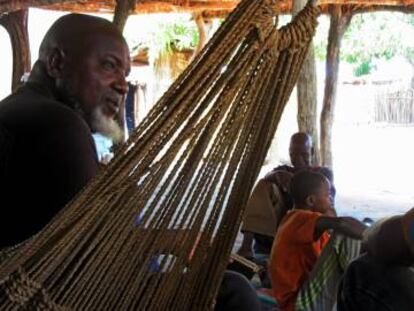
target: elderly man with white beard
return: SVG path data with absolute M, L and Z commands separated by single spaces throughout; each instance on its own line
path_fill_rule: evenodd
M 115 120 L 128 89 L 126 78 L 130 70 L 129 49 L 122 35 L 111 22 L 100 18 L 78 14 L 69 14 L 57 20 L 48 31 L 40 45 L 39 58 L 34 65 L 27 83 L 0 103 L 0 249 L 20 243 L 41 230 L 98 172 L 98 162 L 96 150 L 91 133 L 100 133 L 116 141 L 121 137 L 122 132 Z

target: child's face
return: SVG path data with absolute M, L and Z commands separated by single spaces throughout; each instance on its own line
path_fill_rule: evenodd
M 314 210 L 323 214 L 324 214 L 331 208 L 332 204 L 331 194 L 330 189 L 330 184 L 328 180 L 325 180 L 325 181 L 321 183 L 321 185 L 319 189 L 314 195 Z

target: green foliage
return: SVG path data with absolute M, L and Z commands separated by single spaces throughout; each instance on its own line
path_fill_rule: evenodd
M 327 47 L 327 42 L 329 27 L 329 19 L 325 16 L 320 16 L 318 20 L 319 25 L 318 27 L 313 41 L 314 45 L 315 58 L 320 61 L 325 61 L 326 59 Z
M 406 17 L 407 24 L 408 23 L 414 27 L 414 14 L 407 14 Z
M 320 61 L 324 61 L 326 58 L 326 54 L 327 50 L 326 49 L 326 45 L 320 44 L 315 44 L 314 46 L 315 58 L 319 60 Z
M 414 47 L 406 47 L 404 51 L 404 55 L 408 61 L 409 62 L 414 66 Z
M 357 78 L 358 77 L 369 74 L 373 68 L 373 67 L 370 61 L 366 61 L 359 64 L 354 70 L 354 74 Z
M 153 39 L 151 43 L 155 53 L 171 53 L 173 49 L 183 50 L 184 49 L 190 49 L 195 48 L 199 40 L 198 31 L 194 21 L 190 20 L 187 18 L 181 16 L 174 19 L 159 22 L 152 35 Z
M 374 13 L 367 13 L 354 16 L 348 29 L 344 35 L 341 51 L 341 59 L 349 62 L 355 65 L 354 73 L 358 76 L 370 73 L 373 66 L 372 63 L 374 59 L 390 59 L 398 53 L 398 49 L 401 42 L 401 37 L 399 33 L 391 30 L 395 28 L 400 23 L 399 19 L 396 19 L 394 14 Z
M 196 24 L 189 14 L 151 14 L 153 15 L 135 16 L 131 16 L 130 19 L 134 19 L 135 23 L 127 24 L 124 34 L 131 48 L 132 53 L 145 47 L 149 49 L 150 58 L 154 59 L 162 54 L 169 54 L 174 50 L 181 50 L 192 49 L 197 46 L 199 39 L 198 30 Z M 146 25 L 137 31 L 136 26 L 132 28 L 132 25 Z
M 381 59 L 388 60 L 396 56 L 403 56 L 414 65 L 414 15 L 390 12 L 377 12 L 375 13 L 367 13 L 356 15 L 352 18 L 351 22 L 343 37 L 341 45 L 341 60 L 349 63 L 353 65 L 355 75 L 361 75 L 370 73 L 376 60 Z M 315 55 L 320 60 L 326 60 L 326 53 L 329 24 L 329 18 L 320 19 L 320 26 L 315 37 Z

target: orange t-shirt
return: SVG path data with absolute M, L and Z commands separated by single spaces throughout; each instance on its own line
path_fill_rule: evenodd
M 316 222 L 322 214 L 315 212 L 304 210 L 291 210 L 284 217 L 274 240 L 271 255 L 271 277 L 273 290 L 276 300 L 282 311 L 293 311 L 296 298 L 301 286 L 307 279 L 323 248 L 329 240 L 329 234 L 325 231 L 318 240 L 314 242 L 314 234 Z

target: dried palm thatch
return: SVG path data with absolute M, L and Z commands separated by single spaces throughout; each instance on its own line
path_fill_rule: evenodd
M 141 0 L 137 2 L 134 13 L 139 14 L 156 13 L 203 12 L 210 17 L 219 16 L 223 16 L 230 13 L 238 4 L 240 0 Z M 41 7 L 47 9 L 77 12 L 91 12 L 110 13 L 114 12 L 115 0 L 12 0 L 0 0 L 0 12 L 8 12 L 30 7 Z M 414 0 L 319 0 L 321 13 L 329 13 L 329 5 L 339 5 L 348 6 L 358 11 L 367 11 L 387 9 L 394 10 L 392 9 L 414 11 Z M 279 0 L 278 7 L 280 13 L 292 13 L 292 0 Z
M 188 65 L 194 53 L 194 49 L 185 49 L 179 50 L 175 48 L 172 48 L 171 51 L 163 51 L 158 55 L 154 61 L 154 72 L 157 80 L 161 80 L 167 78 L 173 82 L 185 69 Z
M 131 61 L 134 66 L 147 66 L 150 64 L 149 61 L 149 47 L 145 46 L 141 46 L 131 53 Z

